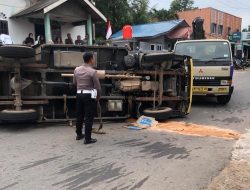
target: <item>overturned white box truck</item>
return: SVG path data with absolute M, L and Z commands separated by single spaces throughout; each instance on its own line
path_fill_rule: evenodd
M 83 64 L 83 56 L 85 52 L 93 52 L 96 60 L 96 68 L 101 81 L 102 93 L 100 102 L 103 119 L 125 119 L 131 117 L 137 117 L 143 114 L 147 116 L 152 116 L 159 120 L 164 120 L 173 117 L 184 116 L 190 112 L 192 97 L 192 59 L 187 56 L 181 56 L 170 53 L 143 53 L 139 52 L 131 53 L 124 48 L 99 46 L 52 45 L 45 45 L 36 48 L 14 45 L 0 46 L 0 123 L 41 122 L 69 121 L 74 120 L 76 113 L 75 105 L 76 97 L 76 87 L 72 84 L 73 80 L 72 75 L 74 68 Z

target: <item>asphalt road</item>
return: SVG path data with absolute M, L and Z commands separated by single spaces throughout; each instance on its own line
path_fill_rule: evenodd
M 177 135 L 173 133 L 159 132 L 154 132 L 146 130 L 140 131 L 131 131 L 121 127 L 124 125 L 120 123 L 113 123 L 104 125 L 107 135 L 99 136 L 93 135 L 98 139 L 98 143 L 93 145 L 83 145 L 82 141 L 76 142 L 73 128 L 61 125 L 17 126 L 0 126 L 0 190 L 11 189 L 25 190 L 30 189 L 40 190 L 44 189 L 48 190 L 60 190 L 64 189 L 73 190 L 83 189 L 92 190 L 133 190 L 137 189 L 148 190 L 197 190 L 207 186 L 213 177 L 217 176 L 218 174 L 230 160 L 232 148 L 236 141 L 209 137 L 197 137 Z M 202 124 L 206 124 L 229 129 L 233 129 L 243 133 L 250 123 L 248 116 L 250 112 L 249 106 L 250 104 L 250 72 L 249 71 L 235 73 L 235 91 L 231 101 L 227 106 L 217 106 L 214 99 L 195 101 L 191 114 L 184 120 L 195 123 Z

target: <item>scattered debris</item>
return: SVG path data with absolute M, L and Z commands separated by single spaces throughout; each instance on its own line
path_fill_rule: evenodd
M 229 139 L 233 139 L 237 140 L 240 138 L 241 134 L 235 131 L 227 129 L 223 129 L 213 126 L 200 125 L 191 123 L 182 122 L 178 122 L 170 121 L 171 122 L 161 123 L 150 129 L 153 130 L 161 130 L 159 131 L 165 130 L 169 132 L 173 132 L 184 135 L 188 135 L 206 137 L 215 137 Z
M 151 117 L 141 116 L 137 121 L 123 127 L 133 130 L 139 130 L 146 129 L 151 127 L 155 127 L 159 124 L 158 123 L 155 119 Z

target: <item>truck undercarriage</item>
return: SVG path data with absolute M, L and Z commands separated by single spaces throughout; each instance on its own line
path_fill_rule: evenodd
M 170 53 L 132 53 L 123 48 L 114 47 L 94 46 L 54 45 L 44 45 L 35 49 L 27 47 L 11 45 L 0 47 L 0 56 L 2 57 L 0 63 L 0 122 L 22 122 L 33 121 L 42 122 L 67 121 L 74 120 L 76 114 L 75 103 L 76 88 L 72 83 L 73 80 L 72 76 L 74 69 L 82 64 L 82 57 L 85 52 L 93 52 L 96 62 L 97 73 L 100 79 L 102 88 L 102 95 L 100 101 L 103 119 L 123 119 L 131 117 L 137 117 L 143 114 L 148 116 L 152 116 L 159 120 L 164 120 L 170 117 L 180 116 L 184 116 L 189 113 L 192 99 L 192 61 L 190 57 L 177 55 Z

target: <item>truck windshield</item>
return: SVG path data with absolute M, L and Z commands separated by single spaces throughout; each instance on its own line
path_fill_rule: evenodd
M 226 42 L 207 42 L 198 41 L 196 42 L 185 42 L 176 44 L 175 52 L 176 54 L 185 55 L 191 56 L 193 58 L 194 62 L 203 62 L 203 64 L 216 64 L 217 62 L 217 66 L 220 62 L 227 62 L 227 64 L 230 64 L 231 58 L 230 48 L 228 43 Z

